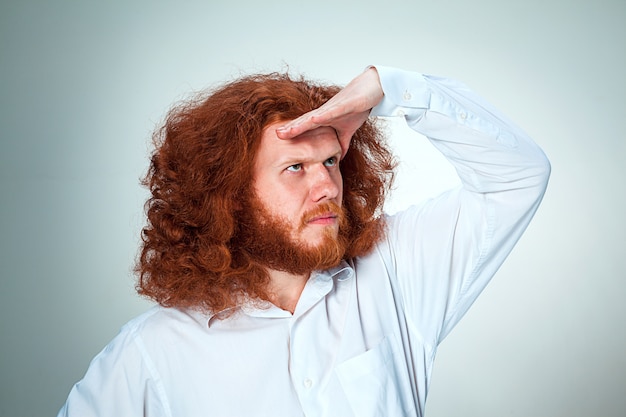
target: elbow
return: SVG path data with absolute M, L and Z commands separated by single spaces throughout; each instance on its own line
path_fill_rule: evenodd
M 535 147 L 531 152 L 527 152 L 522 159 L 518 160 L 517 163 L 511 166 L 510 177 L 515 179 L 511 182 L 511 190 L 522 190 L 528 199 L 534 203 L 541 200 L 547 188 L 552 169 L 550 161 L 541 149 Z
M 537 167 L 538 178 L 541 185 L 544 190 L 546 189 L 548 184 L 551 173 L 552 167 L 551 169 L 551 164 L 545 153 L 541 152 L 541 156 L 538 160 Z
M 541 201 L 547 189 L 551 172 L 551 164 L 546 155 L 542 152 L 538 152 L 537 156 L 532 161 L 528 167 L 528 188 L 533 190 L 536 195 L 535 201 Z

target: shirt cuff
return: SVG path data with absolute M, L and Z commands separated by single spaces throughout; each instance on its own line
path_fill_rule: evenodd
M 387 117 L 392 116 L 399 116 L 404 117 L 408 121 L 414 121 L 421 117 L 430 106 L 431 96 L 432 93 L 427 82 L 422 74 L 414 72 L 382 66 L 373 66 L 377 70 L 382 88 L 384 93 L 384 97 L 379 104 L 372 109 L 370 115 Z

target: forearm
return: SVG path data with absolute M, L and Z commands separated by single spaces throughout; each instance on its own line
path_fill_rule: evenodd
M 377 67 L 385 97 L 372 111 L 372 116 L 403 116 L 410 127 L 428 138 L 455 167 L 465 188 L 470 191 L 482 193 L 503 191 L 524 188 L 534 188 L 542 194 L 550 171 L 549 162 L 539 147 L 521 130 L 483 99 L 458 82 L 385 67 Z

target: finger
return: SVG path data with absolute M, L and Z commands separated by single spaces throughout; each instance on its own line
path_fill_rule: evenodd
M 277 136 L 282 139 L 290 139 L 307 131 L 315 129 L 321 126 L 332 126 L 336 118 L 334 109 L 324 108 L 318 108 L 280 126 L 276 130 Z
M 348 151 L 350 146 L 352 135 L 350 134 L 341 134 L 341 136 L 338 132 L 338 137 L 342 151 L 341 153 L 340 160 L 344 158 Z
M 301 117 L 276 128 L 276 132 L 277 136 L 281 139 L 291 139 L 309 130 L 319 127 L 320 126 L 312 121 L 311 117 L 307 114 L 305 118 Z

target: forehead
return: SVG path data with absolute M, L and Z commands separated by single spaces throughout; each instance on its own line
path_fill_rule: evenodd
M 282 161 L 295 163 L 319 159 L 324 160 L 337 153 L 341 153 L 341 147 L 335 130 L 329 127 L 320 127 L 304 133 L 292 139 L 284 140 L 278 138 L 275 132 L 276 128 L 285 122 L 270 125 L 264 129 L 256 156 L 256 165 L 267 163 L 279 163 Z

